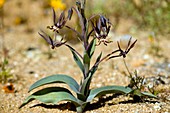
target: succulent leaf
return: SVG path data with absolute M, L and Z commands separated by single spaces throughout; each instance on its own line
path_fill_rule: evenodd
M 81 87 L 81 91 L 80 92 L 86 96 L 89 92 L 88 93 L 89 89 L 88 91 L 91 81 L 92 77 L 90 74 L 84 81 Z
M 64 83 L 68 85 L 74 92 L 79 93 L 79 86 L 77 82 L 71 77 L 67 75 L 57 74 L 56 75 L 52 75 L 41 79 L 36 82 L 29 88 L 29 92 L 34 89 L 43 85 L 55 83 Z
M 95 50 L 96 44 L 96 38 L 94 38 L 91 42 L 88 48 L 87 52 L 90 58 L 91 58 Z
M 146 96 L 152 98 L 159 98 L 157 96 L 151 93 L 147 92 L 141 92 L 143 96 Z
M 38 100 L 44 103 L 51 103 L 55 104 L 61 101 L 71 101 L 75 106 L 79 106 L 79 102 L 78 99 L 77 99 L 72 95 L 70 91 L 65 88 L 57 87 L 48 87 L 50 88 L 45 88 L 36 92 L 31 95 L 27 97 L 23 103 L 19 108 L 21 108 L 33 100 Z
M 98 65 L 95 65 L 91 68 L 93 69 L 90 69 L 88 76 L 84 81 L 81 88 L 81 93 L 85 93 L 88 94 L 88 92 L 86 92 L 87 88 L 89 88 L 93 74 L 94 74 L 98 67 Z M 96 63 L 100 61 L 102 54 L 101 52 L 96 61 Z
M 99 56 L 98 56 L 94 66 L 90 69 L 89 74 L 89 75 L 93 75 L 96 71 L 98 67 L 100 59 L 101 59 L 102 53 L 102 51 Z
M 88 102 L 92 101 L 92 99 L 98 96 L 112 93 L 122 93 L 127 94 L 131 92 L 133 90 L 131 88 L 122 86 L 105 86 L 103 87 L 102 87 L 94 89 L 91 90 L 87 99 L 87 103 Z
M 74 60 L 82 72 L 83 74 L 84 72 L 84 67 L 81 60 L 80 59 L 76 53 L 72 48 L 69 49 L 71 50 Z
M 84 64 L 89 64 L 90 62 L 90 57 L 86 51 L 84 54 L 84 59 L 83 60 Z
M 87 52 L 88 51 L 85 51 L 83 59 L 84 67 L 85 71 L 84 74 L 84 78 L 86 78 L 90 75 L 88 75 L 90 66 L 90 60 L 91 60 Z

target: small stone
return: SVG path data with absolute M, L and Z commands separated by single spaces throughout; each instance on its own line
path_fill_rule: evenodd
M 34 77 L 37 78 L 40 76 L 38 74 L 34 74 Z
M 19 64 L 17 63 L 19 62 L 15 61 L 13 63 L 15 66 Z
M 154 108 L 154 109 L 159 110 L 161 109 L 161 104 L 159 103 L 155 103 Z
M 150 58 L 151 57 L 147 54 L 146 54 L 142 57 L 146 60 Z
M 103 85 L 101 84 L 96 84 L 97 87 L 101 87 Z

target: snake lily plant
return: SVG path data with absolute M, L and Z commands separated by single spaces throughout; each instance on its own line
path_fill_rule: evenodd
M 121 57 L 125 58 L 127 53 L 133 48 L 137 40 L 132 43 L 131 38 L 128 43 L 128 47 L 124 52 L 121 48 L 118 41 L 118 49 L 113 50 L 112 52 L 102 57 L 102 51 L 98 56 L 94 64 L 91 64 L 91 60 L 95 51 L 95 48 L 102 44 L 107 45 L 112 42 L 107 39 L 107 37 L 109 32 L 112 25 L 110 21 L 104 16 L 99 14 L 91 16 L 90 18 L 86 18 L 85 11 L 85 7 L 86 1 L 82 0 L 80 1 L 76 1 L 76 7 L 71 7 L 68 11 L 67 17 L 65 16 L 65 12 L 62 12 L 58 19 L 55 12 L 53 8 L 53 25 L 46 27 L 54 32 L 54 39 L 47 34 L 43 31 L 39 32 L 39 35 L 49 44 L 50 44 L 52 49 L 62 46 L 66 46 L 71 52 L 74 60 L 80 69 L 82 73 L 82 79 L 79 83 L 73 78 L 68 75 L 60 74 L 52 75 L 41 79 L 36 82 L 29 88 L 29 92 L 41 86 L 49 84 L 58 83 L 62 83 L 66 84 L 70 87 L 69 89 L 62 87 L 48 87 L 37 91 L 28 96 L 20 107 L 21 108 L 33 100 L 38 100 L 44 103 L 51 103 L 55 104 L 61 101 L 68 101 L 74 104 L 78 113 L 82 113 L 88 103 L 89 103 L 96 97 L 111 93 L 128 94 L 133 91 L 131 88 L 123 86 L 103 86 L 98 88 L 90 89 L 90 86 L 92 78 L 98 68 L 99 64 L 104 61 L 117 57 Z M 76 34 L 78 39 L 82 42 L 82 46 L 84 51 L 83 55 L 66 42 L 68 41 L 63 41 L 63 39 L 59 40 L 59 41 L 55 39 L 57 33 L 60 34 L 60 29 L 68 29 Z M 79 19 L 79 23 L 81 27 L 81 31 L 80 32 L 72 27 L 67 25 L 67 21 L 70 21 L 72 16 L 75 11 Z M 75 93 L 73 94 L 70 89 Z

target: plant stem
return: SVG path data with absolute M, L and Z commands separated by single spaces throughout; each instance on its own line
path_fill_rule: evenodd
M 83 109 L 82 106 L 80 106 L 76 107 L 76 109 L 77 113 L 83 113 Z
M 86 0 L 82 0 L 78 1 L 80 2 L 80 9 L 78 6 L 78 9 L 81 15 L 80 17 L 82 21 L 82 25 L 83 23 L 82 28 L 82 37 L 84 44 L 84 54 L 83 58 L 84 60 L 82 61 L 85 61 L 87 57 L 86 54 L 87 56 L 87 50 L 86 49 L 88 46 L 87 32 L 88 28 L 87 21 L 85 14 L 85 10 Z M 88 62 L 84 62 L 85 74 L 84 80 L 88 75 L 86 74 L 88 74 L 90 65 L 90 59 Z
M 87 20 L 86 22 L 85 10 L 86 0 L 81 0 L 81 9 L 80 13 L 81 13 L 84 26 L 84 29 L 82 29 L 83 31 L 82 32 L 84 40 L 84 44 L 85 48 L 84 46 L 86 52 L 86 48 L 88 47 L 88 42 L 86 33 L 88 28 L 87 27 L 89 26 L 86 25 L 87 23 L 86 24 Z
M 81 8 L 84 9 L 85 9 L 86 0 L 81 0 Z
M 131 73 L 130 72 L 126 63 L 125 59 L 123 57 L 123 61 L 125 65 L 125 67 L 127 70 L 130 76 L 130 78 L 133 78 Z
M 83 20 L 85 26 L 86 24 L 85 9 L 86 1 L 87 0 L 81 0 L 81 13 Z
M 116 53 L 120 51 L 121 50 L 116 50 L 111 53 L 102 58 L 102 59 L 94 64 L 94 66 L 100 65 L 98 64 L 105 60 L 109 60 L 111 58 L 107 59 L 107 58 Z M 112 58 L 120 57 L 122 55 L 114 55 L 116 56 L 112 56 Z

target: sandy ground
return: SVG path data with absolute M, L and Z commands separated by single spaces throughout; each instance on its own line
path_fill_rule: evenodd
M 62 103 L 55 105 L 45 105 L 37 101 L 33 101 L 21 109 L 19 110 L 18 108 L 22 103 L 25 98 L 29 95 L 28 90 L 31 84 L 43 77 L 54 74 L 58 73 L 63 74 L 67 74 L 73 77 L 79 82 L 82 76 L 80 71 L 74 62 L 71 54 L 69 50 L 65 47 L 61 47 L 54 50 L 49 49 L 50 47 L 46 45 L 37 33 L 39 30 L 44 28 L 51 23 L 51 10 L 47 10 L 46 12 L 43 12 L 42 7 L 42 2 L 38 0 L 34 1 L 25 0 L 24 2 L 16 0 L 6 2 L 4 9 L 5 14 L 4 21 L 5 28 L 4 32 L 5 40 L 5 44 L 9 52 L 9 67 L 14 76 L 11 78 L 15 89 L 15 93 L 5 93 L 3 90 L 4 85 L 0 83 L 0 113 L 58 113 L 63 112 L 67 113 L 76 112 L 70 108 L 73 107 L 68 103 Z M 158 97 L 161 97 L 158 100 L 152 99 L 146 102 L 134 103 L 131 97 L 125 96 L 112 97 L 110 94 L 104 97 L 103 103 L 99 103 L 97 98 L 88 106 L 86 113 L 170 113 L 170 58 L 169 54 L 170 48 L 169 41 L 169 35 L 161 36 L 156 36 L 159 40 L 159 46 L 161 49 L 158 56 L 149 52 L 151 50 L 151 44 L 148 40 L 149 31 L 136 31 L 130 30 L 133 24 L 130 20 L 122 19 L 116 33 L 112 33 L 110 36 L 114 42 L 107 46 L 102 45 L 96 49 L 95 55 L 95 59 L 102 50 L 105 55 L 116 49 L 116 42 L 122 34 L 131 34 L 134 38 L 138 39 L 136 46 L 128 55 L 126 59 L 128 65 L 131 72 L 137 70 L 139 75 L 143 77 L 150 78 L 155 78 L 154 81 L 155 83 L 157 75 L 161 75 L 164 83 L 160 83 L 156 86 L 156 90 L 159 92 Z M 109 85 L 128 85 L 130 80 L 126 74 L 127 72 L 123 63 L 122 58 L 116 58 L 102 63 L 99 67 L 99 69 L 92 80 L 91 88 Z M 23 24 L 18 24 L 16 19 L 21 16 L 27 19 L 27 22 Z M 72 46 L 82 53 L 82 47 L 80 43 L 76 44 L 75 43 L 71 43 Z M 52 52 L 52 58 L 48 59 L 49 55 L 48 52 Z M 2 52 L 0 55 L 2 56 Z

